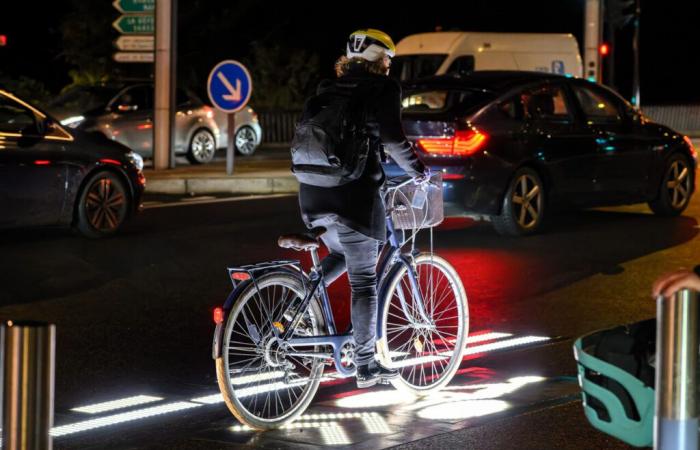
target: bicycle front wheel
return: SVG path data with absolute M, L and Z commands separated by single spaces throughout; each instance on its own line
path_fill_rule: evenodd
M 469 326 L 468 299 L 462 283 L 454 268 L 444 258 L 431 254 L 421 254 L 415 258 L 415 270 L 405 265 L 396 266 L 387 279 L 386 297 L 382 313 L 383 338 L 378 341 L 378 350 L 381 361 L 389 367 L 399 370 L 401 376 L 391 381 L 395 387 L 410 392 L 414 395 L 422 396 L 436 391 L 448 384 L 459 367 L 463 357 Z M 411 271 L 415 274 L 416 285 L 423 300 L 419 306 L 411 278 Z
M 324 368 L 323 362 L 317 358 L 286 355 L 283 342 L 276 336 L 292 325 L 296 336 L 312 336 L 323 334 L 323 322 L 319 304 L 314 298 L 296 325 L 291 323 L 306 291 L 300 277 L 284 272 L 272 272 L 262 276 L 242 291 L 229 313 L 223 335 L 221 357 L 216 360 L 217 376 L 220 390 L 229 409 L 241 422 L 255 429 L 265 430 L 277 428 L 295 419 L 306 409 L 317 391 Z

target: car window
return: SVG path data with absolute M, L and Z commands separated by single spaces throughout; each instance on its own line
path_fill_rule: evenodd
M 470 73 L 474 71 L 475 63 L 474 56 L 470 55 L 462 56 L 455 59 L 451 64 L 447 72 L 449 74 L 466 74 Z
M 520 96 L 523 109 L 524 117 L 531 120 L 539 120 L 561 122 L 570 122 L 572 118 L 571 112 L 566 99 L 566 94 L 561 86 L 549 85 L 523 91 Z
M 147 86 L 137 86 L 128 89 L 121 94 L 114 102 L 112 106 L 113 108 L 123 112 L 130 111 L 140 111 L 152 109 L 151 94 L 152 96 L 152 89 Z
M 403 113 L 435 112 L 436 113 L 449 111 L 457 113 L 464 112 L 482 105 L 493 98 L 493 94 L 489 92 L 481 90 L 467 90 L 437 89 L 427 90 L 408 91 L 402 100 Z
M 21 133 L 24 131 L 30 130 L 36 127 L 36 117 L 33 111 L 25 106 L 3 95 L 0 95 L 0 132 L 11 133 Z
M 577 98 L 586 117 L 587 123 L 616 123 L 622 121 L 622 115 L 620 110 L 613 99 L 609 98 L 601 92 L 595 91 L 583 86 L 574 86 L 574 90 Z
M 176 104 L 178 105 L 182 105 L 187 103 L 191 101 L 190 97 L 187 92 L 183 89 L 178 88 L 176 91 Z
M 421 55 L 403 55 L 394 57 L 392 61 L 390 72 L 391 77 L 404 81 L 427 77 L 434 75 L 448 56 L 443 54 L 423 54 Z
M 520 120 L 523 116 L 522 105 L 520 100 L 520 96 L 515 96 L 517 97 L 512 97 L 504 101 L 497 105 L 497 110 L 504 116 L 510 119 L 516 120 Z

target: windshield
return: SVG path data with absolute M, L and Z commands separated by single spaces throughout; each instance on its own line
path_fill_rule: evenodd
M 423 89 L 425 90 L 407 91 L 402 101 L 403 112 L 408 114 L 413 113 L 438 113 L 449 112 L 464 113 L 474 108 L 481 106 L 494 98 L 494 94 L 490 92 L 479 89 L 463 89 L 459 90 L 453 89 Z
M 402 81 L 417 79 L 435 75 L 447 56 L 443 54 L 423 54 L 419 55 L 404 55 L 393 57 L 390 73 L 391 76 Z
M 81 112 L 87 112 L 92 110 L 105 108 L 111 99 L 119 92 L 119 88 L 113 87 L 108 87 L 95 86 L 91 87 L 76 87 L 70 89 L 49 103 L 49 109 L 54 110 L 73 110 Z

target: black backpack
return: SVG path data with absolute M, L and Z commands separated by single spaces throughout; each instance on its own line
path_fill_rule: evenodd
M 366 126 L 366 111 L 365 100 L 368 92 L 365 87 L 357 86 L 351 89 L 328 89 L 313 97 L 307 101 L 301 120 L 297 125 L 291 147 L 292 171 L 300 183 L 323 187 L 336 187 L 358 179 L 364 171 L 370 148 L 370 138 Z

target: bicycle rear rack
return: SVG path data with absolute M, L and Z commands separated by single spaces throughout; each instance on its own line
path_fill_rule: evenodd
M 265 272 L 275 268 L 286 267 L 290 267 L 301 274 L 302 270 L 300 260 L 277 260 L 239 266 L 227 267 L 227 270 L 234 289 L 239 282 L 248 280 L 254 277 L 257 272 Z

